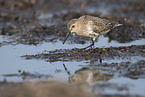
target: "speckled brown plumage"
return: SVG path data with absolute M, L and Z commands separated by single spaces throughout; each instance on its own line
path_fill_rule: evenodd
M 107 20 L 106 19 L 102 19 L 98 17 L 96 17 L 85 15 L 86 16 L 81 16 L 81 17 L 77 19 L 73 19 L 67 24 L 68 30 L 72 33 L 69 33 L 63 43 L 64 44 L 69 35 L 74 32 L 78 35 L 81 36 L 87 37 L 91 37 L 93 42 L 92 44 L 94 45 L 94 43 L 95 39 L 99 37 L 100 35 L 105 34 L 115 27 L 118 26 L 122 25 L 123 24 L 119 24 L 119 22 Z

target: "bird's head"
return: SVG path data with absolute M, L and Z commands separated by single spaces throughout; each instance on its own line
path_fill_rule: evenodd
M 77 28 L 79 28 L 78 19 L 72 19 L 72 20 L 68 22 L 67 27 L 71 34 L 77 33 L 79 29 Z
M 69 21 L 67 25 L 68 30 L 70 31 L 67 35 L 63 43 L 64 44 L 70 34 L 76 35 L 74 34 L 76 33 L 80 30 L 79 29 L 78 19 L 73 19 Z

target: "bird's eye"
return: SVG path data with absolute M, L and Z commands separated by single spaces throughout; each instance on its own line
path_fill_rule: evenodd
M 74 28 L 76 26 L 74 25 L 71 27 Z

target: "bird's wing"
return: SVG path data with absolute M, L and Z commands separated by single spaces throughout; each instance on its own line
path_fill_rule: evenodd
M 108 32 L 109 32 L 110 29 L 113 28 L 113 22 L 110 21 L 105 19 L 95 18 L 97 19 L 92 19 L 92 22 L 94 26 L 93 25 L 94 31 L 94 32 L 102 34 Z

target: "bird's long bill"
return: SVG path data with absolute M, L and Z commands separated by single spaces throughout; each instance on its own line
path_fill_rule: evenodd
M 63 41 L 63 45 L 71 33 L 70 32 L 66 34 L 68 35 L 66 36 L 64 42 Z

